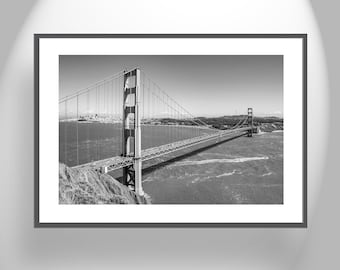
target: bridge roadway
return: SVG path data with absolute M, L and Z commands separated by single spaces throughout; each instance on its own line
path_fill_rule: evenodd
M 151 148 L 146 149 L 142 151 L 142 161 L 146 161 L 172 152 L 180 150 L 197 145 L 201 143 L 207 142 L 215 139 L 219 139 L 228 136 L 233 135 L 237 136 L 244 132 L 247 132 L 252 128 L 250 127 L 237 128 L 239 129 L 224 130 L 211 134 L 204 135 L 180 141 Z M 133 165 L 134 157 L 132 156 L 125 157 L 119 156 L 110 158 L 104 159 L 72 167 L 81 170 L 95 170 L 104 173 L 115 170 L 120 169 L 124 167 Z

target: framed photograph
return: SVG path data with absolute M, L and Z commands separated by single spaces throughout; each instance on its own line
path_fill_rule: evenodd
M 36 34 L 34 38 L 35 82 L 35 227 L 307 227 L 307 222 L 307 113 L 307 34 L 167 34 Z

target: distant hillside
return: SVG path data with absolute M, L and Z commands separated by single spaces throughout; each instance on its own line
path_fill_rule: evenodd
M 212 126 L 216 128 L 222 129 L 226 129 L 230 128 L 235 125 L 242 119 L 246 116 L 244 115 L 239 115 L 235 116 L 231 116 L 213 117 L 200 117 L 199 119 Z M 254 117 L 253 122 L 254 126 L 258 127 L 264 131 L 283 130 L 283 119 L 278 117 Z
M 279 131 L 284 129 L 283 124 L 283 122 L 273 122 L 271 123 L 265 123 L 257 124 L 257 128 L 258 127 L 260 132 L 268 132 Z
M 245 118 L 247 115 L 230 115 L 232 116 L 210 117 L 198 117 L 193 120 L 202 121 L 208 125 L 221 130 L 228 129 L 239 123 L 240 120 Z M 254 126 L 259 127 L 259 129 L 265 132 L 270 132 L 276 130 L 283 130 L 283 118 L 272 116 L 260 117 L 254 116 L 253 122 Z M 197 125 L 193 121 L 186 119 L 159 118 L 155 123 L 157 124 L 172 125 L 176 124 L 179 125 Z
M 75 169 L 70 168 L 60 163 L 59 166 L 59 203 L 62 204 L 148 204 L 151 202 L 144 196 L 140 196 L 107 174 L 98 174 L 93 171 L 81 172 Z

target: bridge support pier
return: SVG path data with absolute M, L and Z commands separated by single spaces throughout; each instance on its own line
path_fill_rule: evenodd
M 248 135 L 246 136 L 251 137 L 253 136 L 253 110 L 252 108 L 248 108 L 248 116 L 247 123 L 248 121 L 248 126 L 252 128 L 249 130 L 248 131 Z
M 140 69 L 135 69 L 124 73 L 124 83 L 123 106 L 123 156 L 130 156 L 134 157 L 134 162 L 133 166 L 123 168 L 123 184 L 129 186 L 133 186 L 135 192 L 139 195 L 145 195 L 142 186 L 142 172 L 141 139 L 141 128 L 140 121 L 141 123 L 140 108 Z M 134 118 L 133 125 L 130 125 L 129 120 L 129 115 L 133 114 Z M 133 140 L 133 153 L 131 150 L 131 143 Z M 133 100 L 133 104 L 129 104 L 128 101 L 132 102 L 130 101 Z

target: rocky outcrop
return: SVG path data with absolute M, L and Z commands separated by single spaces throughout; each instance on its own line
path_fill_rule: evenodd
M 63 164 L 59 164 L 59 203 L 62 204 L 149 204 L 150 200 L 145 196 L 140 196 L 138 195 L 109 175 L 105 174 L 98 174 L 97 172 L 90 170 L 86 171 L 82 171 L 68 167 Z
M 283 123 L 279 122 L 275 122 L 273 123 L 261 123 L 258 127 L 260 132 L 271 132 L 280 130 L 283 131 L 284 127 L 283 128 Z

